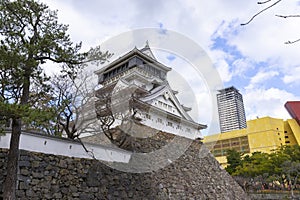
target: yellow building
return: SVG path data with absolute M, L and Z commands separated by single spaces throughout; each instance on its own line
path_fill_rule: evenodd
M 269 153 L 273 150 L 283 145 L 293 145 L 297 144 L 300 145 L 300 127 L 295 119 L 290 119 L 286 120 L 273 118 L 269 117 L 257 118 L 259 119 L 251 120 L 247 121 L 247 128 L 208 136 L 204 137 L 204 143 L 210 150 L 221 164 L 225 166 L 227 162 L 226 157 L 226 151 L 229 149 L 234 149 L 238 151 L 246 154 L 258 151 L 263 152 Z

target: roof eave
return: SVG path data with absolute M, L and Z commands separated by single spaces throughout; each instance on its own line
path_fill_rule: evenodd
M 122 56 L 105 66 L 100 69 L 95 71 L 94 73 L 98 75 L 99 74 L 103 73 L 104 71 L 125 61 L 131 57 L 131 56 L 138 55 L 148 61 L 160 67 L 164 70 L 167 71 L 171 71 L 171 68 L 166 66 L 154 59 L 147 55 L 143 53 L 139 50 L 136 48 L 134 48 L 134 49 Z

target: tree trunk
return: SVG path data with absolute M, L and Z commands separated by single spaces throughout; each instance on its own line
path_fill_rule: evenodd
M 19 148 L 19 143 L 21 132 L 21 119 L 13 119 L 12 122 L 12 130 L 10 144 L 10 148 L 8 154 L 7 168 L 7 173 L 3 187 L 3 199 L 6 200 L 13 200 L 17 197 L 16 196 L 17 174 L 18 168 Z
M 18 168 L 19 150 L 19 144 L 21 132 L 22 122 L 21 118 L 13 118 L 12 121 L 12 131 L 8 156 L 7 165 L 7 173 L 3 188 L 4 188 L 3 197 L 4 200 L 15 200 L 16 198 L 17 175 Z M 30 87 L 30 74 L 31 72 L 30 67 L 26 66 L 24 70 L 23 88 L 20 105 L 24 105 L 28 104 Z

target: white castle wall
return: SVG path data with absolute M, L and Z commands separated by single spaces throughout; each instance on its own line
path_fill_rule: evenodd
M 150 111 L 150 112 L 144 115 L 143 114 L 143 118 L 142 123 L 146 125 L 154 128 L 158 130 L 164 131 L 176 135 L 188 138 L 193 139 L 200 137 L 201 137 L 201 135 L 200 131 L 193 128 L 183 122 L 176 122 L 167 118 L 167 115 L 159 115 L 155 113 Z
M 83 147 L 79 142 L 74 141 L 64 138 L 60 138 L 44 135 L 34 133 L 22 132 L 20 139 L 20 144 L 19 148 L 25 150 L 36 152 L 73 157 L 82 158 L 92 158 L 92 153 L 96 159 L 111 162 L 116 161 L 114 162 L 119 162 L 128 163 L 132 154 L 129 152 L 111 148 L 99 145 L 84 143 L 86 148 L 91 152 L 87 153 Z M 0 136 L 0 148 L 9 148 L 11 134 L 6 131 L 6 134 Z

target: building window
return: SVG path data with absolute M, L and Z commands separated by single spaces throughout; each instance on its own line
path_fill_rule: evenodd
M 285 136 L 285 138 L 290 138 L 287 136 Z
M 287 133 L 287 131 L 284 131 L 284 133 Z
M 167 126 L 173 127 L 172 126 L 174 125 L 170 122 L 167 122 Z
M 145 115 L 147 119 L 151 119 L 151 115 L 147 114 L 145 114 Z
M 289 141 L 284 142 L 287 144 L 291 142 Z
M 162 119 L 161 118 L 157 118 L 157 122 L 160 123 L 162 123 Z
M 163 103 L 163 107 L 166 108 L 167 108 L 167 104 L 165 103 Z
M 162 106 L 162 102 L 160 101 L 158 101 L 158 104 L 161 108 Z

